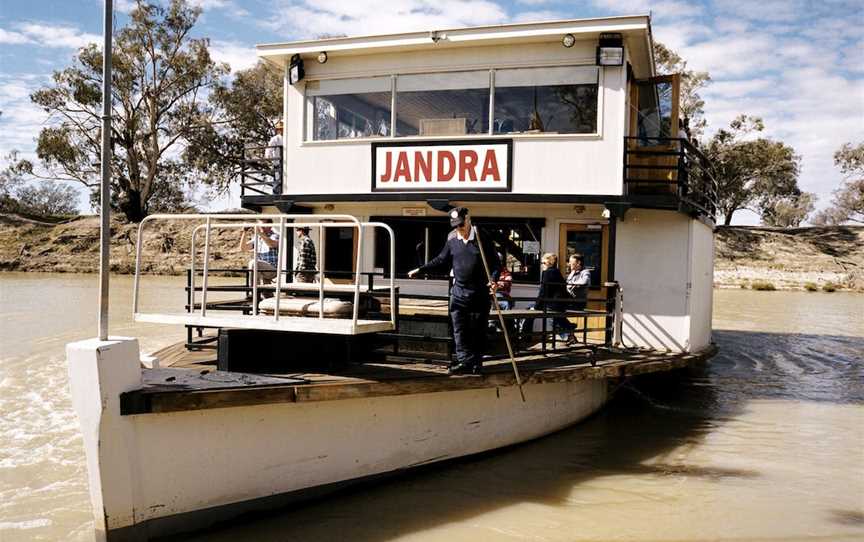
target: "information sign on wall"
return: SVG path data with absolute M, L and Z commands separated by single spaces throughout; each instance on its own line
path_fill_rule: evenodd
M 372 191 L 510 191 L 512 181 L 512 140 L 495 140 L 372 143 Z

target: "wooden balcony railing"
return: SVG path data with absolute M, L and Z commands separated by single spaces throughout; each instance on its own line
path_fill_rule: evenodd
M 713 219 L 716 214 L 718 190 L 716 181 L 712 174 L 710 160 L 689 141 L 683 138 L 625 137 L 624 168 L 625 194 L 630 195 L 658 196 L 669 195 L 676 196 L 679 201 L 687 205 L 703 216 Z

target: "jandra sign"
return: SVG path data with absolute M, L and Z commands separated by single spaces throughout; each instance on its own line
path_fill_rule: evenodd
M 464 142 L 426 142 L 372 143 L 372 191 L 509 191 L 511 186 L 512 158 L 512 140 L 473 140 Z

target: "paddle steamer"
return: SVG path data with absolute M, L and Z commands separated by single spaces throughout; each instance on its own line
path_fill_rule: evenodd
M 275 162 L 251 153 L 242 176 L 242 205 L 257 214 L 151 216 L 139 230 L 134 308 L 136 320 L 188 327 L 187 342 L 141 361 L 135 339 L 74 343 L 67 348 L 73 401 L 81 420 L 97 531 L 109 539 L 139 539 L 198 528 L 251 511 L 273 508 L 353 482 L 538 438 L 586 418 L 608 401 L 610 385 L 635 374 L 676 369 L 711 356 L 713 241 L 716 190 L 706 158 L 679 132 L 678 75 L 657 76 L 648 15 L 448 29 L 379 36 L 335 38 L 258 46 L 258 55 L 283 76 L 284 143 Z M 449 235 L 448 210 L 468 206 L 479 231 L 492 240 L 512 278 L 515 307 L 489 317 L 493 347 L 482 375 L 447 376 L 446 363 L 452 353 L 447 314 L 448 276 L 409 280 L 405 272 L 435 256 Z M 140 275 L 147 229 L 154 221 L 194 221 L 185 306 L 168 313 L 147 310 L 147 278 Z M 258 227 L 262 220 L 280 235 L 278 265 L 265 281 L 257 263 L 236 278 L 221 278 L 209 251 L 214 231 Z M 573 310 L 527 312 L 537 294 L 541 255 L 552 252 L 563 262 L 577 252 L 591 271 L 587 306 Z M 319 252 L 314 283 L 294 281 L 294 230 L 307 226 Z M 570 318 L 578 332 L 562 345 L 551 318 Z M 507 353 L 506 339 L 512 340 L 513 361 Z

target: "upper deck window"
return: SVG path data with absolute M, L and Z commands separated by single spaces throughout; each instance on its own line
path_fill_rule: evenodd
M 488 134 L 489 120 L 490 76 L 488 71 L 479 71 L 410 75 L 402 75 L 397 78 L 396 136 L 455 136 L 473 134 Z
M 597 128 L 598 71 L 596 67 L 553 67 L 547 68 L 513 69 L 495 71 L 494 134 L 519 133 L 559 133 L 564 134 L 595 133 Z
M 315 141 L 383 137 L 455 137 L 515 134 L 597 134 L 599 68 L 592 66 L 550 67 L 482 70 L 312 81 L 306 83 L 307 140 Z
M 315 141 L 389 136 L 391 132 L 391 77 L 373 77 L 367 78 L 315 81 L 311 81 L 306 85 L 307 107 L 307 115 L 310 120 L 311 139 Z

